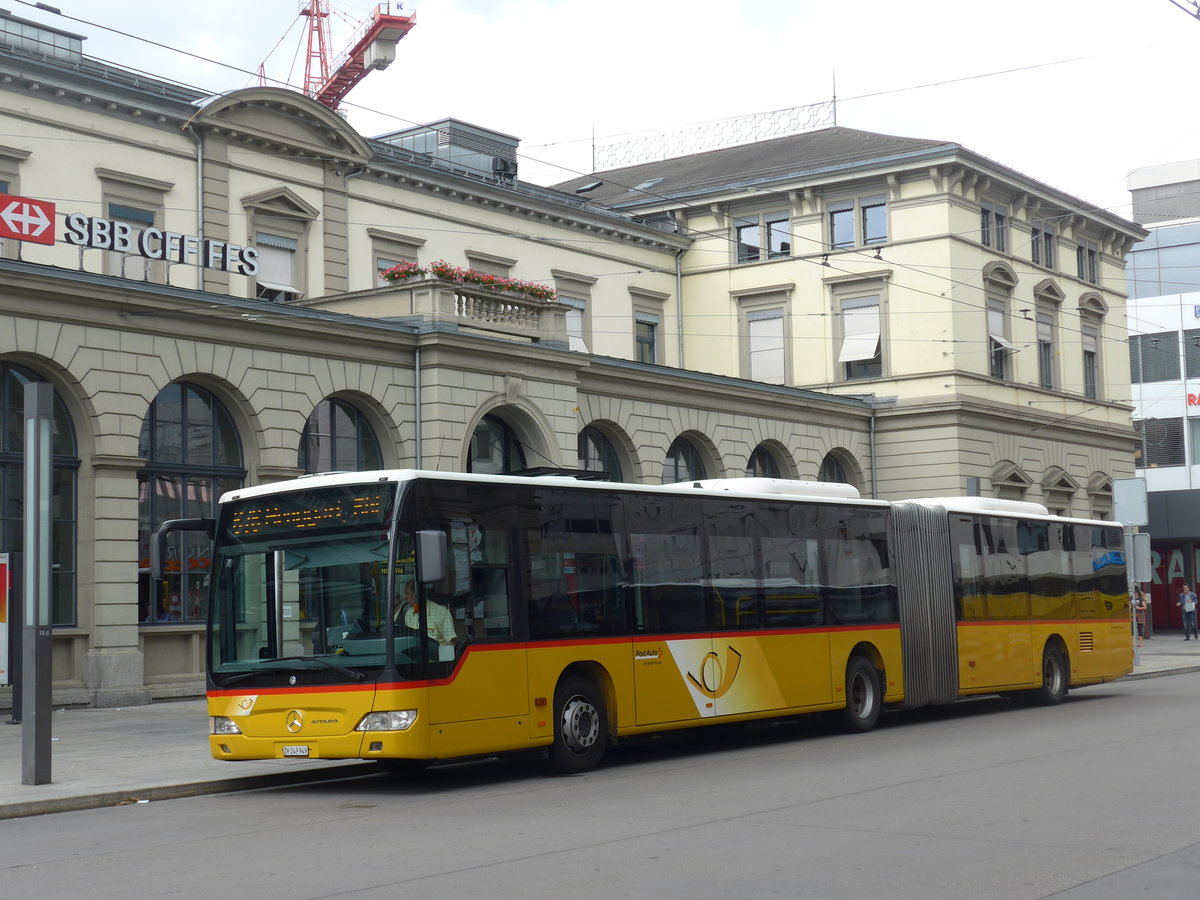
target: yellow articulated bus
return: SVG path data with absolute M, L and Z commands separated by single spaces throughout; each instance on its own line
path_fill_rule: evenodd
M 158 571 L 175 531 L 206 531 L 214 538 L 209 597 L 207 684 L 212 754 L 218 759 L 311 758 L 435 761 L 541 749 L 558 772 L 581 772 L 596 766 L 614 741 L 666 730 L 819 712 L 833 713 L 850 732 L 871 729 L 884 709 L 949 703 L 966 695 L 1010 691 L 1057 704 L 1071 687 L 1110 681 L 1132 671 L 1132 646 L 1121 528 L 1112 523 L 1052 517 L 1039 505 L 969 497 L 888 502 L 864 500 L 848 485 L 752 478 L 651 486 L 551 477 L 489 476 L 404 470 L 320 475 L 227 493 L 215 519 L 172 520 L 160 527 L 153 551 Z

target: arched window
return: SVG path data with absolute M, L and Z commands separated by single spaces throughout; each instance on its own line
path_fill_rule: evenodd
M 662 480 L 664 484 L 689 481 L 702 480 L 707 477 L 705 465 L 698 449 L 690 441 L 683 437 L 678 437 L 669 448 L 664 464 Z
M 518 471 L 527 468 L 523 447 L 510 426 L 497 416 L 485 415 L 475 427 L 468 450 L 467 471 L 480 474 L 500 474 Z
M 338 399 L 325 399 L 318 404 L 306 422 L 301 438 L 299 458 L 300 467 L 308 474 L 336 471 L 366 471 L 383 468 L 382 455 L 377 437 L 362 413 L 350 404 Z
M 758 477 L 781 478 L 780 470 L 777 462 L 765 445 L 759 445 L 752 453 L 747 463 L 746 472 L 747 477 Z
M 842 463 L 832 452 L 825 456 L 821 464 L 818 475 L 818 481 L 835 483 L 852 484 Z
M 590 472 L 606 472 L 611 481 L 623 481 L 622 469 L 616 449 L 604 434 L 594 427 L 588 426 L 581 431 L 578 438 L 578 465 L 580 469 Z
M 77 474 L 79 463 L 74 429 L 65 405 L 56 392 L 54 398 L 51 449 L 51 521 L 50 526 L 52 575 L 50 583 L 51 625 L 76 624 L 77 526 Z M 23 544 L 24 452 L 24 389 L 26 384 L 46 381 L 33 371 L 15 364 L 0 363 L 0 552 L 17 552 Z
M 225 492 L 243 486 L 245 477 L 240 440 L 229 412 L 211 392 L 195 384 L 178 382 L 163 389 L 152 404 L 141 430 L 138 454 L 148 462 L 139 474 L 139 618 L 143 623 L 204 621 L 211 546 L 208 537 L 199 532 L 174 533 L 169 545 L 163 581 L 151 584 L 148 571 L 150 538 L 164 520 L 215 515 L 217 499 Z

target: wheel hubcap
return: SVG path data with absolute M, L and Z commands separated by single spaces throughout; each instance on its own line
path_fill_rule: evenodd
M 853 675 L 850 691 L 850 701 L 855 714 L 861 718 L 869 717 L 872 711 L 873 703 L 873 695 L 868 680 L 864 674 L 860 672 Z
M 561 731 L 564 743 L 575 754 L 583 754 L 595 745 L 599 735 L 599 715 L 594 705 L 582 696 L 574 696 L 564 704 L 561 720 Z
M 1047 658 L 1044 673 L 1044 678 L 1047 689 L 1052 693 L 1057 694 L 1061 688 L 1062 673 L 1056 661 L 1052 658 Z

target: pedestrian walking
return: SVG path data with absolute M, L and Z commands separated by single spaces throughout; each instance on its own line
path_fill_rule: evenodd
M 1197 595 L 1190 589 L 1189 585 L 1184 584 L 1175 604 L 1181 607 L 1185 640 L 1190 640 L 1193 636 L 1200 640 L 1200 635 L 1197 631 Z
M 1143 589 L 1139 588 L 1135 592 L 1133 604 L 1134 610 L 1134 616 L 1137 635 L 1137 646 L 1142 647 L 1145 636 L 1149 602 Z

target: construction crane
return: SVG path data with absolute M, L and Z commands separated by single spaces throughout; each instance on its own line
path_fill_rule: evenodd
M 353 36 L 346 51 L 331 64 L 329 57 L 329 0 L 302 0 L 300 16 L 308 19 L 307 51 L 303 92 L 335 111 L 346 95 L 371 69 L 385 69 L 396 58 L 396 45 L 416 23 L 415 14 L 405 16 L 391 13 L 391 3 L 379 3 Z

